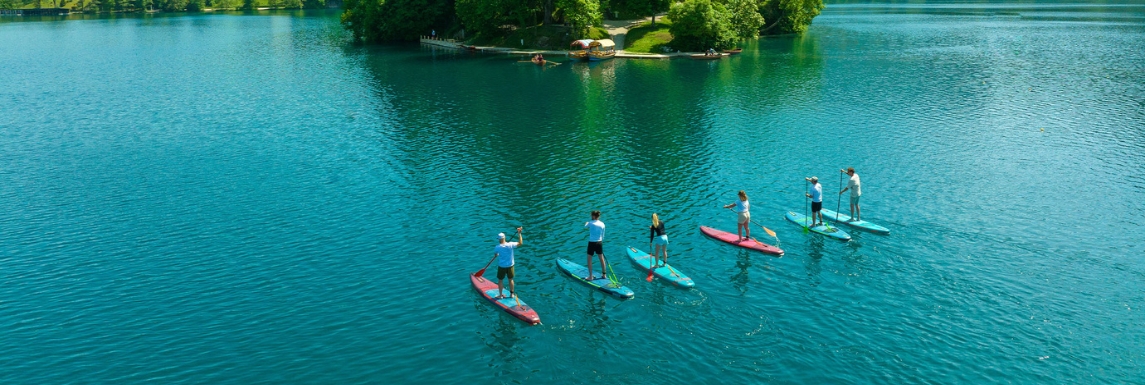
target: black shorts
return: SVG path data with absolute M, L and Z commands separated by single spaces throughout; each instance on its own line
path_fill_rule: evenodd
M 811 205 L 811 211 L 814 212 L 819 212 L 822 208 L 822 202 L 812 202 Z
M 498 267 L 497 273 L 497 277 L 499 280 L 503 279 L 507 277 L 510 279 L 514 279 L 515 275 L 515 265 L 507 268 L 502 267 Z
M 603 255 L 603 249 L 602 242 L 589 242 L 587 249 L 587 255 L 591 256 L 595 254 Z

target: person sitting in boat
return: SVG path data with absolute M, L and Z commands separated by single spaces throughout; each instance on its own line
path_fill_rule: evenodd
M 706 53 L 705 55 L 708 56 L 713 56 L 717 55 L 716 50 L 715 52 L 714 48 L 709 48 Z

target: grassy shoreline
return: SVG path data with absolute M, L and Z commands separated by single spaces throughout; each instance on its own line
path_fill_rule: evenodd
M 624 51 L 634 53 L 647 53 L 658 54 L 665 53 L 669 48 L 673 37 L 669 31 L 672 23 L 669 19 L 661 17 L 653 27 L 652 22 L 645 22 L 629 30 L 626 39 L 626 45 Z

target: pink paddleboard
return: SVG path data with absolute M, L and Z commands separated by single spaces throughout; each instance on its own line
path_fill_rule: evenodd
M 723 231 L 704 226 L 701 226 L 700 229 L 703 234 L 717 240 L 725 242 L 729 244 L 770 254 L 777 255 L 783 255 L 784 251 L 780 248 L 751 239 L 744 241 L 739 241 L 739 235 Z

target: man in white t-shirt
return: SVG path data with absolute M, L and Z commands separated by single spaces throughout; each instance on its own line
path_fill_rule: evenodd
M 593 254 L 599 255 L 601 270 L 601 279 L 606 278 L 606 267 L 602 244 L 605 231 L 605 224 L 599 218 L 601 214 L 599 210 L 595 210 L 591 212 L 591 221 L 585 223 L 585 228 L 589 228 L 589 237 L 587 251 L 587 261 L 588 277 L 585 277 L 586 280 L 593 280 Z
M 818 181 L 817 176 L 813 176 L 805 179 L 811 183 L 811 187 L 809 193 L 804 194 L 811 199 L 811 220 L 812 224 L 807 227 L 814 227 L 823 223 L 823 219 L 821 211 L 822 207 L 822 188 Z
M 850 205 L 851 217 L 850 221 L 861 221 L 861 215 L 859 203 L 861 195 L 861 188 L 860 179 L 853 167 L 850 167 L 845 170 L 840 169 L 840 171 L 850 176 L 847 187 L 840 191 L 839 195 L 849 190 L 851 191 L 850 198 Z
M 506 242 L 504 233 L 498 233 L 498 244 L 494 249 L 495 256 L 498 260 L 498 268 L 497 273 L 499 293 L 497 299 L 506 298 L 503 294 L 503 279 L 507 277 L 509 281 L 511 296 L 515 296 L 515 282 L 514 284 L 515 270 L 514 249 L 523 245 L 522 227 L 517 227 L 518 242 Z

